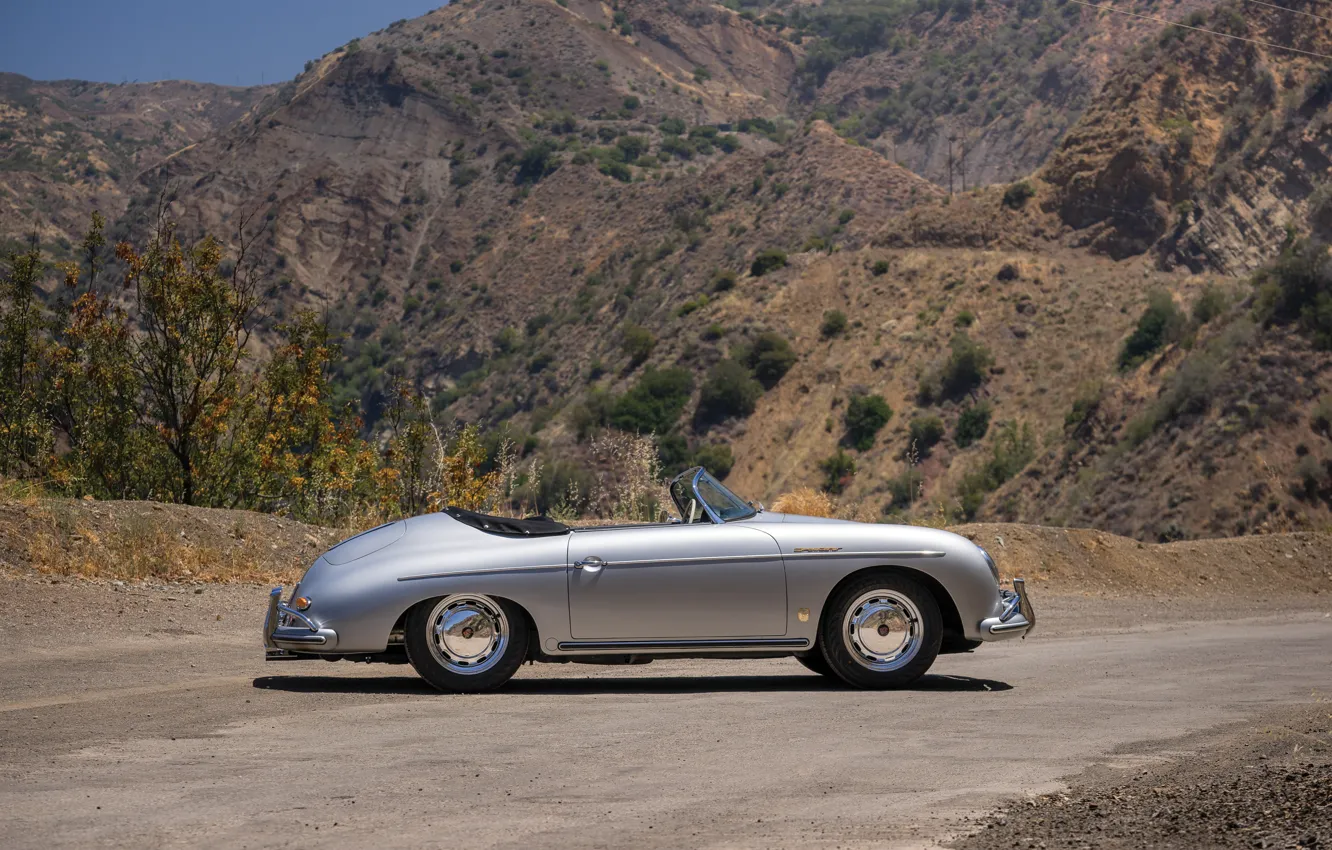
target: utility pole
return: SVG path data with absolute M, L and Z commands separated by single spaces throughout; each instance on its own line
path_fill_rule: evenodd
M 961 190 L 964 195 L 966 191 L 966 179 L 965 162 L 967 153 L 966 142 L 966 137 L 963 133 L 959 163 L 961 182 Z
M 953 153 L 953 144 L 957 138 L 955 134 L 948 135 L 948 171 L 949 197 L 953 196 L 953 168 L 954 164 Z

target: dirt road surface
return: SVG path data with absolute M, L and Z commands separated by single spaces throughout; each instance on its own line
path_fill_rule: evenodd
M 1189 756 L 1188 736 L 1286 706 L 1332 698 L 1332 596 L 1190 600 L 1037 596 L 1042 628 L 1033 638 L 942 658 L 917 688 L 874 694 L 836 687 L 790 660 L 657 662 L 641 668 L 529 665 L 502 693 L 447 697 L 430 691 L 408 668 L 311 662 L 264 665 L 258 635 L 264 588 L 115 585 L 0 575 L 0 843 L 9 848 L 114 846 L 339 847 L 916 847 L 956 838 L 1016 796 L 1058 792 L 1066 779 L 1089 768 L 1129 773 Z

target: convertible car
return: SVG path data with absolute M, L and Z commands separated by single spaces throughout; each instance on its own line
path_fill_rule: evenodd
M 1021 578 L 1002 589 L 996 564 L 982 548 L 956 534 L 928 528 L 859 523 L 770 512 L 741 499 L 699 467 L 675 477 L 668 489 L 681 518 L 668 523 L 572 528 L 545 518 L 520 520 L 488 516 L 456 508 L 386 524 L 343 541 L 317 559 L 284 602 L 282 587 L 271 590 L 263 635 L 269 660 L 313 659 L 411 663 L 427 682 L 444 691 L 476 693 L 504 684 L 524 661 L 638 664 L 664 657 L 765 658 L 792 656 L 809 669 L 864 689 L 908 686 L 927 671 L 940 653 L 969 651 L 986 642 L 1030 634 L 1036 619 Z

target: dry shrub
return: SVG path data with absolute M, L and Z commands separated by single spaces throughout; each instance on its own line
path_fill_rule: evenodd
M 653 522 L 665 520 L 670 499 L 662 476 L 655 438 L 616 431 L 609 431 L 594 440 L 590 445 L 598 480 L 589 498 L 588 511 L 591 515 L 610 520 L 626 522 Z
M 836 515 L 837 507 L 831 496 L 825 492 L 808 487 L 804 487 L 780 495 L 773 503 L 771 507 L 774 512 L 807 516 L 832 518 Z
M 870 503 L 849 501 L 840 502 L 825 492 L 807 486 L 781 495 L 773 502 L 772 511 L 807 516 L 843 519 L 861 522 L 876 522 L 879 518 L 879 513 Z
M 240 512 L 223 512 L 206 509 L 154 510 L 145 503 L 75 503 L 48 501 L 32 505 L 6 503 L 0 537 L 6 540 L 18 565 L 45 574 L 128 580 L 289 583 L 297 578 L 318 554 L 346 535 L 342 532 Z

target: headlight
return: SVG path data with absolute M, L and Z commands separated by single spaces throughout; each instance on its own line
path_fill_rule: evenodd
M 991 572 L 996 584 L 1000 584 L 1000 574 L 995 562 L 988 552 L 982 547 L 977 546 L 983 556 Z

